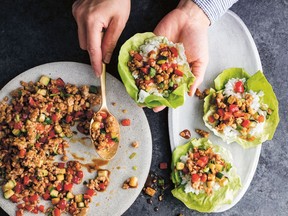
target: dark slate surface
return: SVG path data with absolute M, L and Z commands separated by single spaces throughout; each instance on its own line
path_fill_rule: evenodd
M 257 0 L 253 1 L 247 0 L 241 0 L 230 9 L 237 13 L 248 27 L 255 41 L 260 54 L 264 72 L 272 85 L 280 102 L 280 115 L 281 121 L 275 135 L 274 139 L 265 143 L 262 149 L 258 167 L 255 175 L 247 192 L 237 205 L 223 213 L 210 215 L 288 215 L 288 186 L 287 182 L 288 174 L 288 158 L 287 154 L 288 146 L 287 102 L 288 98 L 288 44 L 288 0 L 265 1 Z M 89 58 L 86 52 L 79 49 L 77 35 L 77 27 L 71 13 L 71 6 L 73 1 L 67 0 L 57 1 L 41 0 L 27 0 L 23 1 L 17 0 L 2 0 L 0 14 L 0 84 L 1 88 L 10 80 L 20 73 L 35 66 L 50 62 L 61 61 L 71 61 L 89 63 Z M 117 57 L 119 48 L 124 41 L 137 32 L 152 31 L 162 17 L 176 6 L 177 1 L 168 0 L 140 1 L 132 0 L 132 10 L 129 20 L 116 48 L 110 65 L 107 70 L 118 78 L 117 67 Z M 171 163 L 171 155 L 169 142 L 167 109 L 157 114 L 150 110 L 144 109 L 150 124 L 153 140 L 153 156 L 151 170 L 163 175 L 168 181 L 170 170 L 161 171 L 158 167 L 159 162 Z M 153 204 L 146 204 L 147 197 L 141 193 L 133 205 L 124 213 L 125 216 L 134 215 L 177 215 L 181 212 L 185 215 L 203 215 L 196 212 L 188 210 L 181 202 L 173 198 L 170 192 L 171 188 L 165 192 L 164 200 L 159 203 L 155 197 Z M 0 208 L 0 216 L 7 214 Z M 155 207 L 159 208 L 158 212 L 154 211 Z

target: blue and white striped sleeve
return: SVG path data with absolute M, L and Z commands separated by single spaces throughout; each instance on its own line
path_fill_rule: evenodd
M 223 15 L 232 5 L 238 1 L 239 0 L 194 0 L 192 1 L 202 9 L 209 19 L 211 23 L 211 25 Z

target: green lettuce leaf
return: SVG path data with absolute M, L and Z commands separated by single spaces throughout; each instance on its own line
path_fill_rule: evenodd
M 263 91 L 264 96 L 260 102 L 268 105 L 273 112 L 266 121 L 264 127 L 263 132 L 256 137 L 254 141 L 248 141 L 236 136 L 233 139 L 225 137 L 223 133 L 218 132 L 208 121 L 208 117 L 215 112 L 216 107 L 211 104 L 211 100 L 212 96 L 215 91 L 214 89 L 211 89 L 210 93 L 204 100 L 204 107 L 203 105 L 204 113 L 203 119 L 206 126 L 218 136 L 222 138 L 226 143 L 236 142 L 244 148 L 249 148 L 254 147 L 261 144 L 267 140 L 271 140 L 273 137 L 279 122 L 278 100 L 274 92 L 272 87 L 263 74 L 260 70 L 251 77 L 244 69 L 240 68 L 231 68 L 226 70 L 225 70 L 220 74 L 217 77 L 214 81 L 216 91 L 221 91 L 224 89 L 225 85 L 229 79 L 234 78 L 246 78 L 246 88 L 255 92 Z
M 231 153 L 222 147 L 217 145 L 213 145 L 207 138 L 202 138 L 200 139 L 192 139 L 187 143 L 183 145 L 179 146 L 173 151 L 172 158 L 172 175 L 171 173 L 172 180 L 175 185 L 175 189 L 172 190 L 173 196 L 183 202 L 188 208 L 196 210 L 200 212 L 211 212 L 216 210 L 222 206 L 226 204 L 231 204 L 238 192 L 241 187 L 241 182 L 240 178 L 237 174 L 235 168 L 232 167 L 229 172 L 229 182 L 226 186 L 222 187 L 215 191 L 210 195 L 204 193 L 200 193 L 197 195 L 191 192 L 186 194 L 184 190 L 184 185 L 181 185 L 181 178 L 178 171 L 175 169 L 176 163 L 180 161 L 180 157 L 188 152 L 191 147 L 196 146 L 202 146 L 207 147 L 212 146 L 214 152 L 219 154 L 228 162 L 232 163 L 232 158 Z
M 127 64 L 130 59 L 129 50 L 137 50 L 144 43 L 146 39 L 148 39 L 157 36 L 150 32 L 140 33 L 136 34 L 126 41 L 122 46 L 119 53 L 118 60 L 118 70 L 121 78 L 125 86 L 126 90 L 131 97 L 137 104 L 141 106 L 145 106 L 151 108 L 163 105 L 168 107 L 175 108 L 184 104 L 185 99 L 185 95 L 189 88 L 193 83 L 195 78 L 190 69 L 188 64 L 184 66 L 183 70 L 184 74 L 183 77 L 183 81 L 179 87 L 171 93 L 167 99 L 163 97 L 155 95 L 150 95 L 146 97 L 144 103 L 138 103 L 138 96 L 139 90 L 135 84 L 135 80 L 132 75 L 128 68 Z

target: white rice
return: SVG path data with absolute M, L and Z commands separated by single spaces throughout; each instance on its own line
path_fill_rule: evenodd
M 223 133 L 226 138 L 227 136 L 227 140 L 228 139 L 234 138 L 240 135 L 240 132 L 230 126 L 226 126 L 223 130 Z
M 236 82 L 241 81 L 243 82 L 243 85 L 246 81 L 246 79 L 244 78 L 241 79 L 237 78 L 231 78 L 225 85 L 225 87 L 223 93 L 225 95 L 228 97 L 233 95 L 234 96 L 238 98 L 242 98 L 243 96 L 243 94 L 241 93 L 237 93 L 234 91 L 234 87 Z
M 188 154 L 184 155 L 183 154 L 180 158 L 181 162 L 186 163 L 189 157 L 188 158 Z
M 251 94 L 253 98 L 251 105 L 250 105 L 252 109 L 256 111 L 257 113 L 260 109 L 260 97 L 263 97 L 264 95 L 265 94 L 261 91 L 260 91 L 257 93 L 251 90 L 250 89 L 249 94 Z

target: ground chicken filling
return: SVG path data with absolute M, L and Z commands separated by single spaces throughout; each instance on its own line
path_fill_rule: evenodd
M 182 156 L 181 157 L 179 162 L 177 162 L 175 169 L 179 171 L 182 179 L 182 184 L 185 185 L 185 192 L 187 193 L 191 192 L 197 194 L 201 193 L 205 193 L 209 195 L 213 193 L 213 191 L 217 190 L 221 187 L 224 187 L 229 182 L 228 173 L 231 168 L 231 164 L 226 162 L 219 154 L 213 152 L 213 149 L 210 147 L 192 147 L 186 155 Z
M 119 125 L 115 118 L 111 115 L 109 113 L 102 111 L 104 112 L 95 113 L 93 117 L 94 122 L 91 126 L 91 136 L 94 142 L 94 144 L 97 150 L 109 150 L 114 144 L 119 143 Z
M 245 79 L 231 79 L 225 86 L 225 90 L 213 94 L 211 102 L 213 107 L 215 107 L 215 111 L 208 117 L 208 122 L 219 132 L 224 133 L 228 137 L 232 136 L 237 136 L 245 140 L 250 141 L 254 141 L 257 134 L 261 133 L 261 132 L 266 121 L 272 113 L 272 111 L 267 105 L 260 102 L 260 98 L 264 96 L 263 92 L 256 93 L 252 91 L 247 92 L 244 85 L 245 83 Z
M 131 73 L 135 80 L 136 85 L 139 90 L 139 102 L 144 102 L 145 98 L 149 95 L 156 95 L 161 96 L 166 98 L 169 97 L 170 93 L 176 89 L 180 84 L 183 78 L 184 73 L 182 65 L 179 64 L 179 57 L 186 59 L 184 52 L 179 52 L 180 45 L 176 45 L 172 43 L 166 44 L 168 43 L 156 41 L 157 43 L 153 45 L 153 40 L 152 45 L 148 44 L 141 45 L 139 50 L 131 50 L 129 54 L 130 54 L 131 58 L 128 64 L 129 69 Z
M 88 188 L 84 194 L 73 194 L 72 189 L 74 184 L 81 184 L 83 177 L 83 173 L 80 163 L 76 161 L 60 162 L 54 162 L 54 155 L 62 155 L 62 160 L 67 161 L 66 150 L 68 143 L 64 138 L 73 136 L 70 126 L 78 122 L 77 128 L 81 133 L 89 134 L 89 124 L 93 115 L 92 105 L 96 104 L 100 104 L 101 97 L 95 86 L 83 86 L 79 88 L 71 84 L 66 84 L 61 78 L 53 79 L 43 75 L 38 82 L 21 82 L 21 87 L 15 90 L 11 94 L 12 100 L 10 102 L 7 96 L 0 104 L 0 177 L 4 198 L 8 199 L 17 204 L 17 208 L 16 215 L 23 215 L 25 211 L 36 213 L 43 212 L 56 216 L 64 212 L 67 212 L 73 215 L 85 215 L 92 197 L 98 191 L 104 190 L 107 186 L 109 181 L 108 171 L 103 173 L 103 171 L 98 172 L 97 176 L 86 184 Z M 46 209 L 40 202 L 40 196 L 45 200 L 51 200 L 52 206 Z

